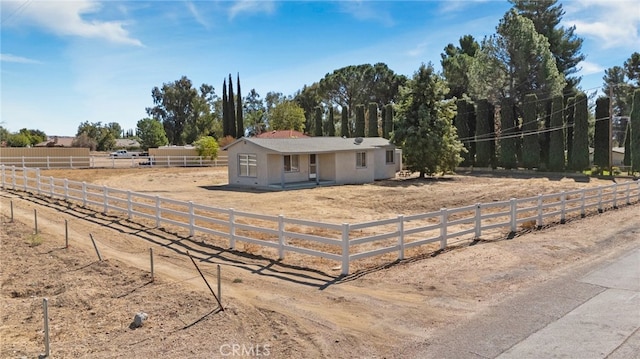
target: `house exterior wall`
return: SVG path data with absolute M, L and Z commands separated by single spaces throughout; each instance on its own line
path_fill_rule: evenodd
M 332 153 L 327 153 L 323 154 L 318 154 L 317 157 L 318 170 L 319 180 L 324 181 L 334 181 L 336 177 L 336 155 Z
M 268 162 L 268 157 L 263 149 L 251 143 L 238 143 L 237 145 L 229 148 L 228 151 L 228 176 L 230 185 L 239 185 L 253 187 L 260 187 L 265 186 L 268 184 L 270 168 L 266 165 Z M 255 154 L 257 158 L 257 176 L 255 177 L 239 176 L 239 154 Z
M 347 151 L 336 153 L 335 157 L 336 171 L 336 179 L 335 177 L 336 184 L 359 184 L 373 182 L 374 180 L 374 167 L 375 167 L 373 151 L 369 150 L 365 150 L 367 160 L 366 167 L 362 168 L 356 168 L 356 152 Z
M 389 150 L 393 151 L 393 148 L 380 148 L 375 150 L 374 151 L 374 159 L 375 163 L 374 170 L 375 168 L 374 179 L 377 180 L 386 179 L 395 177 L 396 170 L 397 164 L 397 157 L 395 151 L 393 156 L 395 161 L 391 163 L 386 163 L 386 151 Z

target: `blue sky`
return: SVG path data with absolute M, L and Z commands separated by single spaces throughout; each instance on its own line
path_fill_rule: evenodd
M 465 1 L 236 1 L 62 1 L 20 0 L 0 2 L 1 33 L 0 52 L 0 124 L 11 131 L 27 128 L 40 129 L 51 135 L 75 135 L 80 122 L 118 122 L 126 129 L 134 129 L 138 120 L 147 116 L 144 108 L 152 106 L 151 88 L 188 76 L 197 88 L 203 83 L 212 84 L 220 97 L 223 79 L 230 73 L 240 73 L 243 95 L 254 87 L 263 98 L 269 90 L 291 95 L 305 84 L 310 85 L 334 70 L 349 65 L 383 62 L 396 72 L 410 76 L 423 63 L 431 62 L 440 70 L 440 55 L 447 43 L 456 43 L 464 34 L 471 34 L 478 40 L 493 33 L 499 20 L 511 5 L 506 1 L 469 0 Z M 592 93 L 601 86 L 604 69 L 621 64 L 635 51 L 640 51 L 640 3 L 636 0 L 561 0 L 565 13 L 562 26 L 576 26 L 576 34 L 584 39 L 583 52 L 588 58 L 581 65 L 582 89 Z

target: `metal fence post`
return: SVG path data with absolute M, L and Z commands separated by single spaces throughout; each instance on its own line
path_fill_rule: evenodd
M 446 208 L 441 208 L 441 216 L 440 237 L 440 250 L 442 250 L 446 248 L 447 242 L 447 231 L 448 213 Z
M 230 243 L 229 245 L 230 249 L 235 249 L 235 244 L 236 246 L 235 239 L 235 220 L 234 209 L 230 207 L 229 212 L 229 227 Z
M 566 195 L 565 191 L 562 191 L 561 194 L 561 217 L 560 222 L 561 224 L 565 224 L 566 222 Z
M 350 225 L 347 223 L 343 223 L 342 226 L 342 262 L 341 275 L 348 275 L 349 273 L 350 256 L 349 249 L 350 247 L 349 243 L 349 239 Z
M 154 280 L 154 264 L 153 253 L 153 249 L 151 248 L 149 248 L 150 258 L 150 268 L 151 282 L 155 281 Z
M 537 204 L 537 208 L 538 212 L 537 217 L 537 226 L 539 227 L 543 226 L 543 210 L 542 206 L 543 206 L 542 198 L 542 194 L 540 194 L 538 195 Z
M 284 216 L 282 215 L 278 215 L 278 231 L 279 235 L 278 239 L 279 243 L 278 252 L 278 259 L 280 260 L 284 259 L 285 253 L 285 240 L 284 231 L 285 227 L 284 222 Z
M 49 326 L 48 305 L 48 300 L 47 298 L 43 298 L 43 304 L 44 326 L 44 340 L 45 350 L 44 357 L 49 359 L 50 355 L 50 349 L 49 330 Z
M 515 198 L 511 198 L 510 201 L 510 226 L 511 232 L 512 234 L 516 232 L 517 230 L 517 201 Z
M 481 203 L 477 203 L 476 205 L 475 212 L 475 238 L 473 239 L 477 239 L 481 238 L 481 233 L 482 229 L 481 222 L 482 217 L 481 216 Z
M 398 219 L 398 245 L 399 249 L 398 258 L 400 260 L 404 260 L 405 253 L 404 238 L 404 216 L 399 214 Z
M 583 218 L 586 216 L 585 207 L 585 195 L 586 189 L 583 189 L 581 192 L 581 218 Z

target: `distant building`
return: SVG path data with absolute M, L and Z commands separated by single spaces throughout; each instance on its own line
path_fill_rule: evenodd
M 48 137 L 47 141 L 42 142 L 35 145 L 33 146 L 36 147 L 72 147 L 72 144 L 75 138 L 76 137 L 68 136 L 48 136 Z
M 310 137 L 301 132 L 293 130 L 273 130 L 275 131 L 264 132 L 254 137 L 259 138 L 308 138 Z

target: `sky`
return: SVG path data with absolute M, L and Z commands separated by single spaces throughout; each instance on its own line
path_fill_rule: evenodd
M 239 72 L 243 96 L 254 88 L 262 98 L 271 91 L 292 95 L 305 85 L 310 85 L 337 69 L 350 65 L 386 63 L 394 72 L 410 76 L 424 63 L 431 63 L 440 72 L 440 55 L 448 43 L 458 44 L 459 37 L 469 34 L 480 40 L 494 33 L 499 20 L 512 5 L 506 0 L 392 1 L 98 1 L 90 0 L 62 1 L 27 0 L 10 1 L 0 0 L 0 125 L 13 132 L 23 128 L 42 130 L 49 135 L 73 136 L 82 122 L 117 122 L 125 129 L 135 129 L 137 121 L 147 116 L 145 108 L 153 106 L 151 89 L 187 76 L 197 88 L 204 83 L 212 85 L 217 95 L 222 97 L 222 82 L 231 73 L 234 79 Z M 581 87 L 587 94 L 601 89 L 605 69 L 621 65 L 635 51 L 640 51 L 640 0 L 561 0 L 565 13 L 561 26 L 576 26 L 575 34 L 584 39 L 582 51 L 587 57 L 580 65 Z

